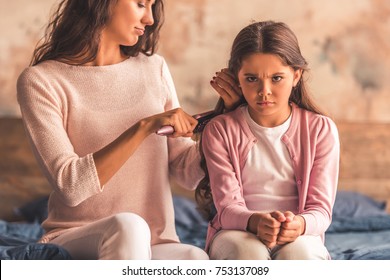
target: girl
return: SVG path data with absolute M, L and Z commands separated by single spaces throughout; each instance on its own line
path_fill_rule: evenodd
M 201 142 L 208 172 L 197 188 L 196 195 L 201 207 L 210 214 L 213 201 L 217 212 L 210 222 L 206 243 L 206 247 L 211 259 L 328 259 L 329 255 L 324 245 L 324 233 L 330 223 L 338 178 L 339 160 L 339 142 L 337 129 L 332 120 L 322 114 L 313 103 L 308 93 L 302 76 L 307 69 L 307 64 L 301 53 L 296 37 L 284 23 L 268 21 L 250 24 L 239 33 L 233 43 L 228 71 L 222 71 L 212 82 L 213 87 L 223 96 L 224 88 L 241 88 L 245 103 L 232 112 L 216 117 L 208 123 L 203 133 Z
M 43 43 L 35 50 L 32 63 L 19 77 L 17 87 L 18 99 L 27 134 L 35 154 L 53 189 L 49 199 L 48 217 L 42 224 L 46 232 L 40 242 L 61 245 L 76 259 L 208 259 L 207 254 L 199 248 L 180 243 L 175 231 L 173 207 L 169 181 L 170 174 L 183 186 L 194 189 L 203 175 L 195 143 L 187 137 L 191 136 L 197 121 L 181 110 L 170 73 L 163 58 L 154 54 L 163 17 L 163 0 L 98 0 L 92 1 L 62 0 L 48 27 Z M 172 125 L 175 131 L 170 138 L 158 136 L 154 132 L 164 125 Z

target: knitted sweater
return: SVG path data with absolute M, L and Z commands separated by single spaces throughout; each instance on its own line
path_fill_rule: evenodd
M 181 185 L 190 189 L 194 189 L 203 175 L 199 165 L 199 157 L 195 143 L 188 138 L 169 139 L 158 135 L 149 135 L 122 167 L 104 186 L 100 186 L 96 168 L 92 154 L 111 142 L 140 119 L 169 110 L 180 106 L 170 73 L 164 59 L 158 55 L 146 56 L 141 54 L 117 64 L 105 66 L 73 66 L 56 61 L 47 61 L 24 70 L 17 81 L 17 94 L 27 135 L 35 155 L 53 190 L 49 197 L 48 217 L 42 224 L 46 232 L 40 241 L 46 243 L 68 229 L 81 226 L 120 212 L 131 212 L 142 216 L 150 226 L 153 244 L 179 241 L 175 231 L 173 206 L 170 185 L 170 174 Z

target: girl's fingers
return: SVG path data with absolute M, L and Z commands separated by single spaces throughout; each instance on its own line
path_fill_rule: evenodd
M 286 218 L 286 222 L 292 222 L 294 219 L 295 215 L 290 211 L 286 211 L 284 214 L 284 215 Z
M 277 221 L 281 223 L 286 221 L 286 217 L 285 216 L 282 212 L 279 211 L 275 211 L 271 213 L 271 217 L 272 217 Z

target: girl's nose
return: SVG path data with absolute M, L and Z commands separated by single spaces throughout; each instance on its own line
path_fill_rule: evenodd
M 259 96 L 263 96 L 270 95 L 271 94 L 271 90 L 269 86 L 265 83 L 261 85 L 260 86 L 258 90 L 258 94 Z

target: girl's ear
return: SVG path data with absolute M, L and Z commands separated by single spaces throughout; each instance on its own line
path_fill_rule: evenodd
M 298 69 L 294 71 L 293 86 L 294 88 L 297 85 L 300 80 L 302 76 L 302 69 Z

